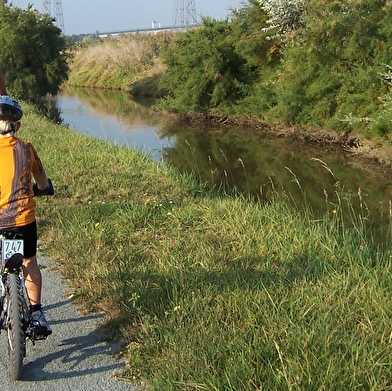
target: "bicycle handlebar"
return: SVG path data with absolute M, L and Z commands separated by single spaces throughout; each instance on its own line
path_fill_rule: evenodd
M 36 183 L 33 186 L 34 196 L 50 195 L 50 196 L 54 195 L 54 190 L 52 182 L 50 178 L 48 178 L 47 180 L 48 186 L 47 185 L 46 189 L 42 190 L 39 189 Z

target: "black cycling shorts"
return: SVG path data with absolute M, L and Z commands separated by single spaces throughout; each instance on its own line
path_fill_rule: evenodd
M 25 226 L 19 227 L 17 227 L 17 229 L 23 231 L 24 245 L 24 258 L 30 258 L 36 255 L 37 251 L 37 225 L 36 221 L 33 222 Z

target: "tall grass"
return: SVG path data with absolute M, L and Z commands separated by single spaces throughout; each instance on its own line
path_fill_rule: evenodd
M 310 211 L 292 208 L 289 195 L 270 193 L 269 203 L 262 205 L 240 197 L 231 197 L 209 193 L 193 178 L 182 176 L 170 168 L 157 165 L 138 152 L 92 139 L 43 121 L 32 113 L 28 113 L 20 135 L 31 139 L 36 146 L 57 189 L 54 199 L 39 199 L 39 228 L 47 253 L 55 259 L 74 288 L 74 295 L 78 302 L 105 313 L 113 336 L 122 336 L 127 365 L 122 378 L 143 384 L 150 390 L 385 390 L 392 389 L 392 311 L 389 301 L 392 291 L 391 252 L 374 247 L 365 234 L 366 220 L 347 225 L 343 196 L 328 217 L 315 219 Z
M 163 65 L 159 59 L 159 54 L 162 49 L 172 38 L 172 34 L 168 33 L 162 33 L 157 35 L 135 35 L 131 34 L 113 38 L 102 39 L 89 45 L 80 47 L 73 53 L 73 59 L 70 63 L 70 73 L 68 83 L 75 86 L 94 87 L 113 89 L 119 89 L 138 92 L 138 86 L 141 82 L 145 87 L 145 93 L 149 92 L 148 88 L 153 79 L 157 84 L 164 70 Z M 154 84 L 154 94 L 159 90 L 158 86 Z

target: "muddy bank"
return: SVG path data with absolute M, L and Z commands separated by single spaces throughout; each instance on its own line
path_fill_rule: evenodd
M 213 123 L 225 126 L 239 126 L 254 129 L 255 132 L 261 132 L 273 134 L 279 137 L 294 137 L 301 141 L 308 143 L 313 143 L 319 146 L 326 145 L 335 145 L 341 147 L 346 153 L 347 158 L 359 164 L 375 168 L 376 165 L 383 173 L 392 174 L 392 148 L 387 141 L 378 141 L 370 140 L 361 135 L 352 133 L 348 134 L 344 133 L 340 134 L 334 131 L 328 131 L 324 129 L 298 127 L 279 124 L 269 124 L 255 117 L 245 116 L 231 117 L 216 113 L 204 113 L 190 112 L 185 114 L 169 113 L 173 118 L 182 121 L 188 121 L 191 123 Z

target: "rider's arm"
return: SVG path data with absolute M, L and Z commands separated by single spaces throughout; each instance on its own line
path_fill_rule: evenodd
M 38 174 L 34 174 L 34 178 L 36 183 L 37 183 L 38 189 L 43 190 L 45 190 L 48 186 L 47 178 L 46 174 L 44 170 L 43 170 Z
M 48 183 L 47 176 L 41 161 L 35 149 L 32 145 L 33 144 L 29 143 L 30 146 L 33 159 L 32 160 L 32 173 L 35 180 L 37 186 L 39 190 L 44 190 L 48 187 Z

